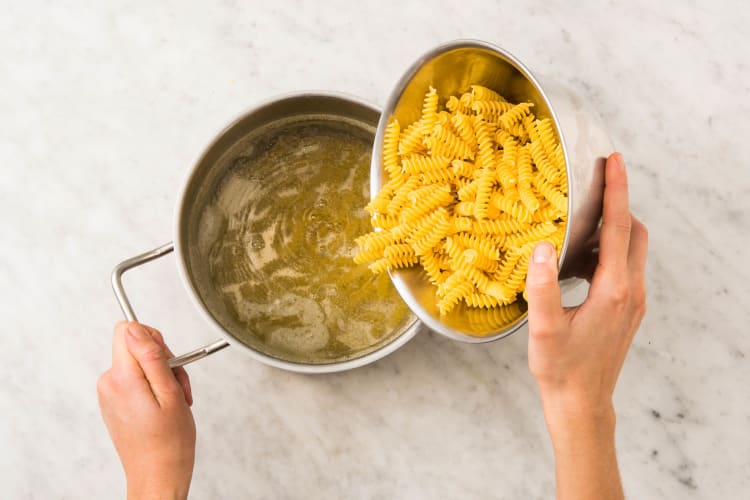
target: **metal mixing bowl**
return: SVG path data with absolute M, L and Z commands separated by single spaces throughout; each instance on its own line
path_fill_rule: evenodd
M 603 168 L 606 157 L 613 149 L 601 121 L 582 98 L 555 82 L 544 79 L 543 84 L 516 58 L 503 49 L 484 42 L 472 40 L 458 40 L 439 46 L 420 57 L 404 74 L 392 92 L 381 115 L 376 135 L 371 168 L 371 196 L 375 196 L 387 179 L 382 166 L 382 151 L 385 128 L 394 116 L 404 127 L 420 118 L 424 96 L 430 86 L 435 87 L 440 96 L 458 95 L 469 90 L 472 84 L 482 85 L 498 92 L 511 102 L 533 102 L 535 115 L 540 118 L 551 118 L 565 153 L 569 191 L 568 224 L 560 260 L 561 276 L 568 270 L 583 267 L 581 260 L 586 258 L 586 243 L 594 233 L 600 219 L 603 190 Z M 437 306 L 434 287 L 419 268 L 409 268 L 389 273 L 397 289 L 412 310 L 430 329 L 456 340 L 475 343 L 493 341 L 507 336 L 523 327 L 528 320 L 525 313 L 510 324 L 490 310 L 459 307 L 446 316 L 440 316 Z M 576 284 L 574 277 L 560 283 L 564 291 Z

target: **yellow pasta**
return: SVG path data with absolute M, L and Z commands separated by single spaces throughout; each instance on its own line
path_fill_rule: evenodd
M 520 103 L 507 110 L 498 119 L 499 124 L 505 129 L 509 129 L 518 123 L 522 123 L 523 119 L 530 113 L 530 107 L 534 105 L 530 103 Z
M 527 222 L 514 219 L 496 219 L 492 220 L 482 221 L 472 220 L 472 230 L 475 234 L 486 235 L 504 235 L 522 231 L 528 229 L 531 225 Z
M 438 124 L 433 127 L 431 135 L 424 141 L 431 153 L 440 156 L 461 159 L 474 159 L 474 152 L 472 146 L 466 143 L 443 125 Z
M 424 151 L 426 148 L 422 140 L 423 123 L 421 120 L 412 124 L 403 131 L 399 142 L 398 151 L 399 155 L 403 157 L 411 153 Z
M 373 261 L 369 267 L 374 273 L 420 265 L 431 283 L 436 286 L 437 304 L 441 314 L 447 314 L 457 307 L 478 317 L 489 314 L 497 325 L 512 323 L 522 312 L 518 302 L 525 291 L 525 281 L 531 252 L 539 241 L 550 241 L 560 253 L 564 242 L 568 204 L 564 152 L 556 137 L 552 122 L 548 119 L 537 120 L 531 111 L 533 103 L 510 103 L 494 90 L 473 84 L 467 92 L 447 97 L 442 110 L 437 89 L 430 87 L 422 103 L 422 116 L 404 129 L 394 118 L 386 127 L 383 145 L 383 166 L 387 179 L 380 191 L 367 206 L 374 231 L 357 239 L 359 250 L 354 260 L 359 263 Z
M 461 140 L 468 144 L 474 144 L 476 140 L 475 134 L 471 120 L 468 115 L 461 113 L 457 113 L 452 115 L 451 121 Z
M 528 147 L 522 147 L 519 153 L 517 164 L 518 168 L 518 192 L 520 201 L 532 215 L 539 209 L 540 203 L 531 186 L 532 178 L 532 167 L 530 151 Z
M 422 116 L 421 120 L 423 129 L 425 131 L 429 131 L 434 127 L 437 122 L 438 116 L 438 107 L 439 97 L 436 90 L 432 87 L 430 87 L 423 101 Z
M 385 132 L 383 148 L 383 166 L 390 179 L 402 177 L 402 173 L 400 168 L 398 154 L 398 147 L 400 132 L 400 126 L 398 120 L 394 120 L 388 124 Z
M 428 252 L 420 256 L 420 263 L 426 272 L 432 284 L 438 285 L 444 282 L 447 276 L 442 271 L 448 269 L 448 263 L 445 255 L 432 252 Z
M 471 106 L 472 110 L 478 114 L 485 115 L 503 115 L 513 109 L 513 105 L 503 101 L 496 101 L 478 100 L 473 102 Z
M 499 101 L 504 102 L 506 101 L 501 95 L 494 91 L 486 87 L 479 85 L 470 85 L 471 93 L 473 98 L 477 100 L 490 101 Z

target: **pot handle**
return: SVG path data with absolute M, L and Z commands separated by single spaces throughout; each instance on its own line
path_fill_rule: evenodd
M 152 250 L 128 259 L 122 262 L 115 267 L 111 276 L 112 285 L 116 298 L 125 317 L 129 321 L 138 321 L 122 285 L 122 275 L 130 269 L 146 263 L 168 254 L 174 250 L 174 246 L 173 242 L 169 242 Z M 207 345 L 173 358 L 169 360 L 169 367 L 174 368 L 179 367 L 194 362 L 207 356 L 228 346 L 229 344 L 226 340 L 220 339 Z

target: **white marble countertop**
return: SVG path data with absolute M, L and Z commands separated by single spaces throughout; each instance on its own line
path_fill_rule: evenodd
M 171 239 L 173 206 L 183 177 L 205 144 L 235 115 L 265 97 L 292 90 L 325 89 L 351 93 L 382 104 L 398 77 L 417 56 L 442 41 L 468 37 L 491 41 L 511 51 L 533 70 L 567 83 L 595 104 L 630 166 L 632 206 L 650 228 L 651 246 L 648 268 L 649 311 L 627 360 L 616 393 L 619 460 L 629 498 L 741 498 L 750 488 L 750 284 L 747 261 L 750 185 L 747 138 L 750 133 L 750 53 L 747 42 L 750 9 L 735 2 L 609 2 L 482 2 L 298 2 L 84 2 L 6 2 L 0 21 L 0 262 L 2 346 L 0 369 L 0 497 L 18 499 L 117 498 L 125 491 L 120 466 L 98 412 L 95 379 L 108 366 L 112 324 L 121 317 L 110 288 L 109 273 L 116 262 Z M 551 498 L 554 487 L 553 463 L 535 386 L 527 368 L 525 332 L 489 345 L 465 345 L 423 333 L 391 356 L 362 369 L 330 376 L 304 376 L 269 368 L 233 348 L 190 366 L 199 437 L 192 498 L 524 498 Z M 132 272 L 126 279 L 141 319 L 162 329 L 175 351 L 184 351 L 213 339 L 180 286 L 173 256 Z

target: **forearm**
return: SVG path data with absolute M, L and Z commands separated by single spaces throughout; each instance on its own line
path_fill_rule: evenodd
M 550 410 L 545 413 L 554 448 L 556 467 L 557 500 L 573 499 L 580 500 L 595 499 L 599 500 L 622 499 L 623 493 L 617 463 L 614 440 L 615 418 L 613 409 L 594 414 L 570 413 L 557 412 Z
M 185 500 L 188 496 L 188 489 L 184 487 L 176 487 L 169 485 L 164 486 L 160 485 L 150 487 L 140 484 L 132 485 L 128 484 L 127 496 L 127 500 Z
M 127 477 L 127 500 L 183 500 L 187 499 L 192 474 L 186 476 L 184 473 L 180 474 L 170 474 L 166 472 L 156 477 L 152 476 L 148 477 L 145 474 L 137 477 Z

